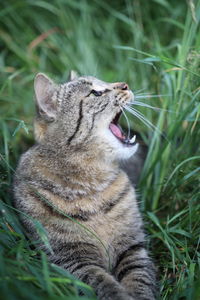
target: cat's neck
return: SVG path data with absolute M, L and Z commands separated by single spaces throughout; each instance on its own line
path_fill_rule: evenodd
M 64 148 L 59 151 L 53 147 L 48 148 L 44 145 L 39 145 L 37 148 L 40 154 L 46 162 L 46 166 L 53 170 L 55 169 L 58 172 L 63 176 L 67 176 L 79 173 L 80 176 L 86 176 L 89 178 L 105 178 L 113 174 L 118 172 L 119 168 L 119 163 L 106 158 L 102 152 L 98 147 L 90 149 L 86 147 L 85 148 L 81 147 L 71 148 Z M 51 163 L 48 167 L 49 161 Z

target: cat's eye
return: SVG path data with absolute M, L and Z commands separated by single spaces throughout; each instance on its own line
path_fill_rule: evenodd
M 93 90 L 89 93 L 91 94 L 91 93 L 96 96 L 101 96 L 103 93 L 103 91 L 99 91 Z

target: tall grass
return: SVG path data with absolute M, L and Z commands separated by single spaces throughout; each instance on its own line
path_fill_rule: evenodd
M 199 269 L 200 255 L 199 251 L 200 195 L 199 165 L 200 159 L 200 126 L 199 122 L 200 108 L 200 33 L 199 29 L 200 13 L 200 1 L 175 1 L 155 0 L 111 1 L 99 0 L 91 1 L 55 0 L 51 1 L 37 0 L 11 0 L 0 4 L 0 42 L 1 46 L 0 61 L 0 99 L 1 103 L 0 116 L 1 137 L 0 152 L 0 177 L 1 181 L 0 198 L 1 211 L 0 230 L 0 276 L 1 298 L 9 299 L 80 299 L 77 291 L 81 289 L 86 299 L 95 299 L 91 289 L 75 279 L 65 271 L 48 263 L 45 253 L 36 251 L 18 220 L 18 214 L 12 208 L 12 198 L 10 194 L 13 173 L 20 154 L 33 144 L 32 119 L 34 114 L 33 93 L 33 79 L 36 72 L 41 71 L 47 73 L 59 82 L 66 80 L 70 69 L 75 69 L 81 74 L 94 75 L 108 81 L 127 81 L 133 91 L 144 90 L 140 92 L 147 98 L 140 100 L 149 105 L 161 108 L 158 112 L 146 107 L 132 106 L 140 111 L 159 130 L 151 130 L 129 113 L 129 120 L 132 128 L 140 133 L 149 150 L 139 185 L 140 203 L 151 242 L 151 251 L 159 269 L 161 290 L 161 299 L 181 299 L 194 300 L 200 298 L 200 273 Z M 38 229 L 44 239 L 45 233 L 38 223 Z M 162 95 L 151 99 L 145 95 Z

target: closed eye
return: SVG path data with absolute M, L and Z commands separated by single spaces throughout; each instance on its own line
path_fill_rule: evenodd
M 93 90 L 89 93 L 94 95 L 97 96 L 101 96 L 103 93 L 103 91 L 99 91 Z
M 111 91 L 108 89 L 106 89 L 102 91 L 98 91 L 93 89 L 93 91 L 92 89 L 88 95 L 89 96 L 91 94 L 95 95 L 96 97 L 101 96 L 105 93 Z

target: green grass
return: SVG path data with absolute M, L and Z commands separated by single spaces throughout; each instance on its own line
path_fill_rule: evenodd
M 45 72 L 59 82 L 66 80 L 70 69 L 75 69 L 81 74 L 94 75 L 106 81 L 127 81 L 133 90 L 145 89 L 143 93 L 150 93 L 163 96 L 141 100 L 146 103 L 164 109 L 158 112 L 144 107 L 139 109 L 159 130 L 151 131 L 133 116 L 129 115 L 132 128 L 140 133 L 149 150 L 139 185 L 140 202 L 145 221 L 145 225 L 150 241 L 150 248 L 159 270 L 161 293 L 161 299 L 196 300 L 200 298 L 200 174 L 200 124 L 199 120 L 200 114 L 200 1 L 148 0 L 116 1 L 96 0 L 92 1 L 54 0 L 50 1 L 38 0 L 12 0 L 0 2 L 0 74 L 0 133 L 1 137 L 0 150 L 0 209 L 1 213 L 0 226 L 0 287 L 2 299 L 79 299 L 78 290 L 82 289 L 86 299 L 95 299 L 91 289 L 75 279 L 65 271 L 53 265 L 49 264 L 45 254 L 36 250 L 33 243 L 27 237 L 19 221 L 17 212 L 12 209 L 11 185 L 13 173 L 20 155 L 33 144 L 32 120 L 34 115 L 33 90 L 33 78 L 38 71 Z M 41 236 L 45 241 L 45 232 L 40 225 L 36 224 Z

